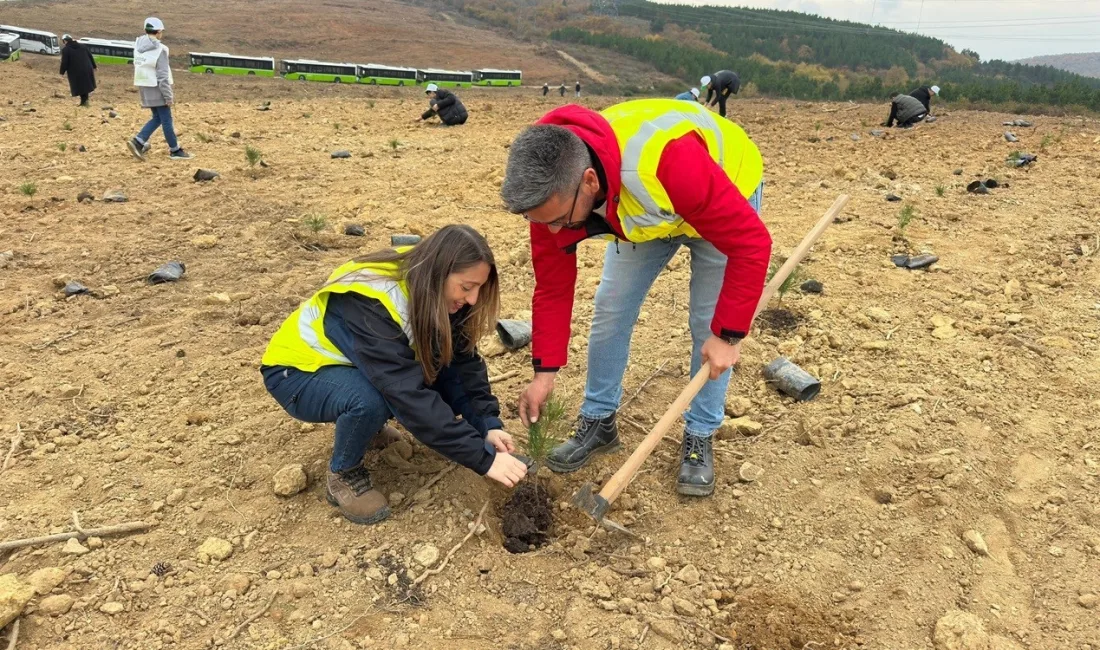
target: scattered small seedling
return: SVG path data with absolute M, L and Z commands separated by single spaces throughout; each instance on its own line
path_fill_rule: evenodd
M 338 122 L 337 122 L 333 124 L 335 130 L 339 131 L 340 130 L 342 125 Z
M 262 159 L 262 152 L 258 149 L 248 145 L 245 148 L 245 153 L 246 159 L 250 167 L 255 167 Z
M 1017 150 L 1013 150 L 1008 156 L 1006 162 L 1013 165 L 1017 161 L 1021 159 L 1023 155 L 1021 151 Z
M 306 112 L 302 114 L 302 117 L 307 119 L 312 117 L 312 113 L 310 112 Z
M 67 149 L 67 143 L 63 142 L 57 144 L 57 147 L 61 152 L 65 152 Z
M 320 214 L 312 214 L 307 216 L 303 219 L 303 223 L 313 232 L 318 233 L 326 228 L 327 221 L 324 215 Z
M 946 189 L 944 185 L 940 184 L 935 187 L 936 196 L 942 197 L 945 195 Z
M 778 302 L 781 304 L 786 294 L 792 289 L 800 284 L 804 280 L 801 266 L 797 265 L 791 272 L 777 290 Z M 774 276 L 786 261 L 786 258 L 780 258 L 772 262 L 767 273 L 766 282 L 769 284 Z
M 1053 135 L 1047 134 L 1043 136 L 1040 146 L 1040 151 L 1045 152 L 1048 146 L 1055 143 L 1056 139 Z
M 212 141 L 211 137 L 203 133 L 199 132 L 200 133 L 196 133 L 196 139 L 205 144 Z
M 914 206 L 909 203 L 901 208 L 898 219 L 898 234 L 904 238 L 906 229 L 914 217 L 916 213 Z
M 63 125 L 63 129 L 67 131 L 71 131 L 74 129 L 69 121 L 66 121 Z
M 368 103 L 368 107 L 370 108 L 374 108 L 376 103 L 374 100 L 369 100 Z
M 25 182 L 20 185 L 20 190 L 22 194 L 29 197 L 33 197 L 37 191 L 37 185 L 33 182 Z
M 569 425 L 566 415 L 566 407 L 564 403 L 552 394 L 544 404 L 538 420 L 530 425 L 528 429 L 528 438 L 526 448 L 527 455 L 541 467 L 548 455 L 566 436 L 566 430 Z
M 392 138 L 388 143 L 392 150 L 395 151 L 402 145 L 402 142 L 396 138 Z
M 821 121 L 817 121 L 814 126 L 815 130 L 815 132 L 819 131 L 822 127 L 822 123 Z

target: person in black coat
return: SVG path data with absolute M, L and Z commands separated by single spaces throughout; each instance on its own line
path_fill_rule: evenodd
M 722 117 L 726 117 L 726 102 L 730 94 L 738 94 L 741 83 L 738 74 L 729 70 L 722 70 L 710 75 L 704 76 L 701 80 L 701 89 L 705 88 L 707 93 L 704 105 L 712 107 L 717 103 L 719 107 L 719 112 Z
M 62 37 L 65 44 L 61 54 L 60 75 L 68 75 L 71 96 L 80 96 L 80 106 L 87 107 L 89 103 L 89 95 L 96 89 L 95 70 L 97 66 L 91 53 L 84 45 L 75 41 L 70 35 L 66 34 Z
M 438 88 L 437 84 L 431 83 L 426 88 L 425 92 L 428 96 L 430 108 L 421 116 L 420 121 L 427 120 L 434 116 L 438 116 L 444 125 L 451 126 L 464 124 L 469 116 L 465 107 L 455 94 L 448 90 Z
M 542 96 L 545 97 L 548 95 L 549 89 L 548 83 L 544 83 L 544 84 L 542 88 Z
M 559 88 L 559 96 L 564 97 L 566 89 L 564 82 L 563 81 Z
M 938 95 L 940 90 L 938 86 L 932 85 L 934 86 L 923 86 L 909 93 L 910 96 L 919 100 L 925 109 L 925 112 L 930 114 L 930 106 L 931 98 Z

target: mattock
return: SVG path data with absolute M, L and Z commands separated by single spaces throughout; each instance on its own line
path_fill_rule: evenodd
M 690 403 L 709 379 L 710 367 L 709 362 L 704 364 L 626 461 L 597 493 L 592 483 L 584 483 L 572 499 L 573 504 L 590 515 L 598 522 L 609 528 L 632 535 L 627 528 L 605 517 L 611 505 L 626 488 L 671 426 L 688 407 Z M 841 195 L 818 221 L 774 275 L 763 291 L 754 316 L 760 313 L 794 269 L 806 256 L 813 245 L 840 213 L 849 200 L 848 195 Z

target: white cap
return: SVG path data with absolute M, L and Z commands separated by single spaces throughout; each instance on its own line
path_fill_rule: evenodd
M 708 74 L 708 76 L 703 76 L 700 81 L 700 86 L 704 87 L 710 84 L 711 80 L 711 78 Z
M 164 25 L 162 21 L 158 18 L 154 17 L 150 17 L 145 20 L 145 31 L 160 31 L 164 29 Z
M 930 87 L 931 92 L 937 95 L 940 93 L 940 89 L 938 86 L 934 85 Z
M 71 35 L 66 33 L 62 37 L 62 41 L 70 41 L 74 40 L 72 36 Z
M 425 93 L 434 92 L 438 90 L 438 88 L 437 84 L 433 83 L 429 83 L 426 87 L 425 89 Z
M 694 87 L 690 89 L 691 94 L 697 99 L 699 97 L 700 93 L 699 89 Z

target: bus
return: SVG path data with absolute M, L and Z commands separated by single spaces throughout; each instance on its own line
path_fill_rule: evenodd
M 22 51 L 52 55 L 60 55 L 59 39 L 56 34 L 48 32 L 5 25 L 0 25 L 0 32 L 6 32 L 13 33 L 19 36 Z
M 203 53 L 189 52 L 190 64 L 189 71 L 196 73 L 269 77 L 275 77 L 275 59 L 270 57 L 254 57 L 233 55 L 219 52 Z
M 369 63 L 365 65 L 357 65 L 357 73 L 360 84 L 381 85 L 392 85 L 401 86 L 417 84 L 417 72 L 416 68 L 396 67 Z
M 0 33 L 0 61 L 18 61 L 21 55 L 20 44 L 20 39 L 18 35 L 9 33 Z
M 135 42 L 129 41 L 111 40 L 85 37 L 77 40 L 84 45 L 92 55 L 97 64 L 133 65 Z
M 471 87 L 473 83 L 473 73 L 468 71 L 453 71 L 437 69 L 417 69 L 417 82 L 423 84 L 434 83 L 441 87 Z
M 288 79 L 295 79 L 301 81 L 317 81 L 337 83 L 358 83 L 357 65 L 349 63 L 335 63 L 304 59 L 297 60 L 281 60 L 281 75 Z
M 479 86 L 520 86 L 522 83 L 522 72 L 518 70 L 481 69 L 473 71 L 473 84 Z

